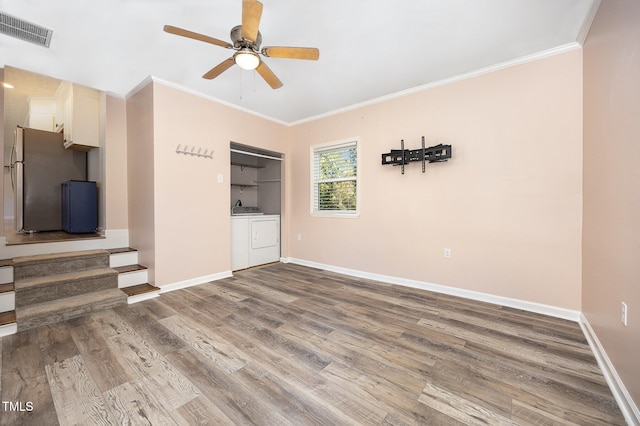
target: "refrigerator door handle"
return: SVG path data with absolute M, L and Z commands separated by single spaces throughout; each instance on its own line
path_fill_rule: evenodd
M 12 149 L 12 162 L 24 162 L 24 129 L 18 126 L 14 132 L 14 143 Z
M 22 162 L 15 162 L 14 165 L 15 179 L 16 183 L 16 187 L 14 191 L 15 213 L 15 228 L 17 232 L 22 232 L 24 228 L 24 212 L 23 179 L 23 166 Z
M 16 140 L 18 136 L 15 131 L 14 133 L 13 131 L 13 144 L 11 147 L 11 154 L 9 157 L 9 171 L 11 175 L 11 189 L 16 190 L 16 185 L 15 180 L 13 176 L 14 171 L 14 167 L 15 165 L 13 159 L 16 153 Z
M 14 159 L 15 151 L 15 142 L 14 140 L 14 144 L 12 147 L 10 157 L 10 170 L 11 182 L 13 191 L 15 191 L 15 177 L 14 179 L 15 165 Z

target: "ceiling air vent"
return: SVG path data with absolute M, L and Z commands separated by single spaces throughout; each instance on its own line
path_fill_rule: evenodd
M 0 11 L 0 33 L 48 48 L 51 40 L 52 30 L 23 20 Z

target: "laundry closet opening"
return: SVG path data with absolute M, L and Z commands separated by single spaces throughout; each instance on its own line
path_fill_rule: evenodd
M 281 220 L 280 216 L 282 208 L 282 154 L 231 142 L 230 149 L 231 171 L 230 175 L 231 247 L 231 270 L 234 271 L 268 263 L 280 261 L 281 252 Z

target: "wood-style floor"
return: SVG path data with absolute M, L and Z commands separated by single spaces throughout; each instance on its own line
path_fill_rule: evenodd
M 363 280 L 294 265 L 276 264 L 237 273 L 234 277 L 164 294 L 158 298 L 2 338 L 1 425 L 177 424 L 350 425 L 356 424 L 437 425 L 467 424 L 478 425 L 621 425 L 625 423 L 577 323 L 444 295 Z M 15 402 L 12 412 L 4 401 Z
M 29 233 L 22 233 L 16 232 L 15 228 L 14 221 L 10 219 L 4 219 L 4 228 L 6 241 L 6 245 L 14 245 L 33 244 L 55 242 L 73 241 L 91 239 L 104 239 L 104 236 L 96 232 L 92 233 L 72 234 L 61 230 L 59 231 L 52 231 Z

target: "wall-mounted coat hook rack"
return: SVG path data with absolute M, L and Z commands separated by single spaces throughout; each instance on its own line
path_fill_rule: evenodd
M 203 153 L 203 148 L 199 147 L 184 145 L 183 149 L 179 143 L 176 148 L 176 153 L 181 154 L 189 155 L 199 157 L 212 159 L 214 151 L 213 149 L 209 151 L 208 149 L 204 149 Z
M 423 135 L 422 140 L 422 145 L 421 149 L 409 150 L 404 149 L 404 140 L 401 140 L 401 150 L 392 150 L 388 153 L 382 155 L 382 165 L 391 164 L 395 166 L 401 166 L 402 174 L 404 174 L 404 169 L 405 165 L 411 162 L 420 161 L 422 162 L 422 172 L 425 172 L 425 163 L 442 162 L 446 161 L 453 156 L 452 155 L 451 145 L 445 145 L 441 144 L 426 148 L 425 147 L 425 138 Z

